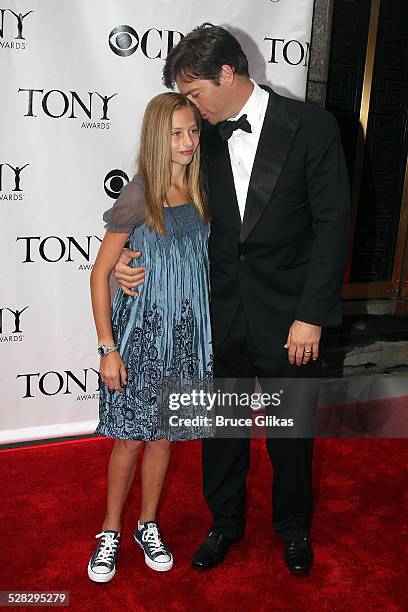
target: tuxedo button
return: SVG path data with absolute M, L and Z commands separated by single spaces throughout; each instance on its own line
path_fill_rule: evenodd
M 246 256 L 243 254 L 242 253 L 239 257 L 240 261 L 246 261 Z

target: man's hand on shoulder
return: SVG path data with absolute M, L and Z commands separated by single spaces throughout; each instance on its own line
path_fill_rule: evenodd
M 138 259 L 141 255 L 141 251 L 133 251 L 129 249 L 124 249 L 114 268 L 114 275 L 117 282 L 124 293 L 133 297 L 137 297 L 139 293 L 133 290 L 144 282 L 144 274 L 145 272 L 143 267 L 130 267 L 129 262 L 134 258 Z
M 288 349 L 288 358 L 290 363 L 300 365 L 309 363 L 311 357 L 315 362 L 319 355 L 319 344 L 322 332 L 322 327 L 296 320 L 295 319 L 289 330 L 287 341 L 283 348 Z

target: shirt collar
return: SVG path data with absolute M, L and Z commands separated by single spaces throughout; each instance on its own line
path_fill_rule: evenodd
M 261 118 L 263 106 L 263 102 L 265 91 L 261 89 L 257 83 L 251 78 L 250 79 L 254 86 L 254 88 L 250 96 L 245 104 L 240 111 L 236 116 L 229 119 L 230 120 L 236 120 L 245 113 L 253 131 L 255 131 Z

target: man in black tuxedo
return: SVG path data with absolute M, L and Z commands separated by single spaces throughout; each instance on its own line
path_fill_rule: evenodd
M 341 323 L 341 293 L 343 272 L 348 246 L 350 219 L 350 199 L 347 173 L 337 125 L 332 115 L 312 105 L 280 96 L 267 86 L 260 87 L 249 77 L 247 59 L 236 39 L 225 28 L 204 24 L 188 34 L 168 55 L 163 73 L 165 85 L 171 89 L 175 86 L 196 104 L 206 124 L 202 137 L 209 159 L 208 175 L 209 201 L 212 217 L 210 242 L 211 294 L 215 378 L 226 379 L 318 378 L 321 370 L 321 329 Z M 250 440 L 246 437 L 203 440 L 203 479 L 204 495 L 213 517 L 212 528 L 193 559 L 193 566 L 202 569 L 213 567 L 223 560 L 230 545 L 243 537 L 245 524 L 245 484 L 250 462 Z M 274 470 L 273 495 L 273 524 L 278 534 L 285 542 L 285 558 L 288 568 L 295 574 L 305 573 L 313 563 L 309 533 L 312 504 L 311 469 L 313 439 L 303 438 L 266 438 L 267 448 Z M 134 285 L 136 268 L 125 274 L 123 265 L 117 267 L 116 276 L 121 285 L 126 276 L 128 287 Z

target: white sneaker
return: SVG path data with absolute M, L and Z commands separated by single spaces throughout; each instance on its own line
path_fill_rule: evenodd
M 88 575 L 91 580 L 102 583 L 110 581 L 116 573 L 116 558 L 120 542 L 120 532 L 111 530 L 107 530 L 100 533 L 95 536 L 97 538 L 101 538 L 98 544 L 94 554 L 90 560 L 88 566 Z
M 150 521 L 143 524 L 138 523 L 137 527 L 134 532 L 135 541 L 137 542 L 144 552 L 145 560 L 146 564 L 152 569 L 159 571 L 167 571 L 171 569 L 173 565 L 173 557 L 167 546 L 165 544 L 162 539 L 156 521 Z

